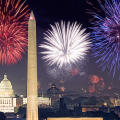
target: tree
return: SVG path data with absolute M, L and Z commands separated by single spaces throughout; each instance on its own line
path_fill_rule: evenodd
M 26 108 L 21 106 L 18 108 L 18 114 L 21 114 L 22 115 L 26 113 Z
M 65 97 L 64 95 L 63 100 L 64 98 L 64 103 L 68 105 L 72 104 L 72 102 L 71 98 Z
M 87 98 L 82 101 L 82 105 L 96 105 L 98 102 L 96 97 L 92 96 L 89 98 Z
M 104 111 L 88 111 L 90 112 L 86 112 L 86 116 L 89 117 L 103 117 L 103 120 L 119 120 L 119 116 L 113 112 L 107 113 L 102 112 Z
M 112 111 L 113 112 L 107 113 L 105 113 L 103 117 L 104 119 L 105 120 L 119 120 L 119 116 Z
M 6 118 L 6 117 L 3 112 L 0 112 L 0 120 L 5 120 Z
M 75 104 L 83 103 L 82 102 L 83 100 L 88 98 L 86 97 L 80 96 L 79 98 L 75 99 L 74 99 L 72 103 Z
M 98 105 L 103 105 L 104 103 L 104 101 L 102 100 L 98 100 L 97 106 Z

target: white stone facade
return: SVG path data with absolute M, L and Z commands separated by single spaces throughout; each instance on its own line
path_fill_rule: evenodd
M 0 112 L 9 113 L 13 113 L 14 111 L 14 107 L 0 107 Z
M 51 98 L 43 97 L 38 97 L 38 105 L 45 104 L 46 105 L 50 105 L 51 107 Z M 27 104 L 27 98 L 23 98 L 23 104 Z
M 23 104 L 27 104 L 27 98 L 23 98 Z
M 13 102 L 13 98 L 0 98 L 0 111 L 5 113 L 6 112 L 14 112 Z
M 12 98 L 0 98 L 0 107 L 12 107 L 13 106 L 12 102 L 13 102 Z
M 51 98 L 48 98 L 44 97 L 46 98 L 42 97 L 38 97 L 38 105 L 43 104 L 50 105 L 51 107 Z
M 23 98 L 23 96 L 16 98 L 14 96 L 14 92 L 12 88 L 11 82 L 7 79 L 7 76 L 5 72 L 4 78 L 0 83 L 0 112 L 2 112 L 6 113 L 6 112 L 10 113 L 14 112 L 14 108 L 17 107 L 19 107 L 24 104 L 27 104 L 27 98 Z M 38 105 L 41 105 L 42 104 L 51 106 L 51 98 L 46 98 L 45 96 L 45 99 L 42 95 L 42 97 L 38 97 Z
M 14 112 L 14 107 L 18 107 L 24 104 L 27 104 L 27 98 L 0 98 L 0 111 L 6 113 L 7 112 L 11 112 L 9 113 Z M 43 97 L 38 97 L 38 105 L 44 105 L 51 106 L 51 98 Z
M 12 88 L 11 82 L 7 79 L 7 76 L 5 72 L 4 78 L 0 83 L 0 97 L 14 97 L 14 92 Z

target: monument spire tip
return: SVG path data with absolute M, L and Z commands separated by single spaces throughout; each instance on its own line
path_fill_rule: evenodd
M 35 20 L 34 14 L 32 9 L 31 12 L 29 19 L 29 20 L 33 21 L 31 20 Z

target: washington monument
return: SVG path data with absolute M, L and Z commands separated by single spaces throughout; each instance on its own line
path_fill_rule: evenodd
M 28 23 L 28 61 L 27 65 L 28 63 L 27 68 L 27 120 L 38 120 L 38 100 L 37 85 L 37 54 L 36 39 L 36 23 L 35 18 L 32 10 L 30 16 Z

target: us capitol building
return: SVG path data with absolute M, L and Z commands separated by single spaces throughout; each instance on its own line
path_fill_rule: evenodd
M 19 107 L 24 104 L 27 104 L 27 98 L 19 97 L 20 98 L 15 98 L 14 95 L 14 90 L 12 89 L 12 85 L 10 81 L 7 79 L 7 75 L 5 71 L 4 79 L 0 82 L 0 112 L 9 113 L 14 112 L 15 107 Z M 42 96 L 43 97 L 38 97 L 38 106 L 42 105 L 46 105 L 50 106 L 51 104 L 51 98 L 44 97 Z

